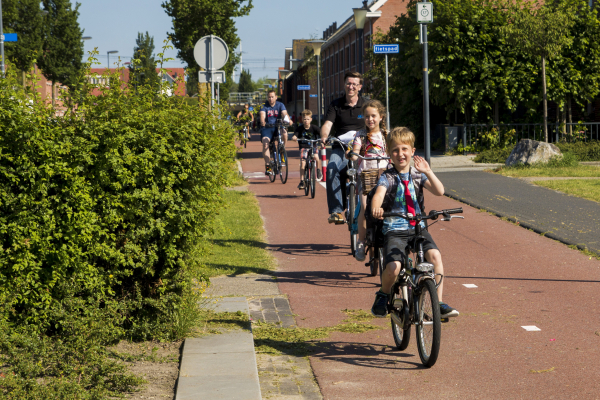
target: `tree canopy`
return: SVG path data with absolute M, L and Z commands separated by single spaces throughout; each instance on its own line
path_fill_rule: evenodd
M 172 19 L 173 31 L 169 33 L 175 46 L 178 50 L 178 57 L 188 64 L 188 93 L 196 92 L 197 75 L 199 68 L 193 56 L 194 45 L 199 39 L 207 35 L 213 34 L 223 39 L 229 48 L 230 52 L 227 64 L 222 68 L 226 73 L 227 84 L 220 85 L 221 91 L 220 96 L 225 99 L 228 95 L 234 69 L 239 60 L 239 55 L 232 51 L 238 47 L 240 42 L 233 18 L 247 16 L 252 8 L 252 0 L 167 0 L 161 5 Z
M 52 82 L 59 82 L 71 88 L 76 84 L 77 78 L 82 68 L 83 48 L 82 36 L 83 32 L 78 23 L 79 9 L 79 3 L 73 8 L 69 0 L 42 0 L 44 10 L 48 12 L 44 17 L 44 31 L 42 56 L 38 58 L 37 63 L 45 77 Z
M 42 51 L 43 39 L 44 22 L 39 0 L 2 0 L 3 26 L 5 33 L 18 33 L 18 42 L 11 42 L 5 43 L 5 57 L 19 69 L 23 71 L 28 70 L 32 65 L 34 60 L 39 57 Z
M 255 90 L 255 86 L 252 80 L 251 73 L 247 70 L 242 70 L 240 74 L 240 76 L 238 86 L 238 91 L 241 92 L 252 92 Z
M 155 47 L 153 38 L 146 30 L 145 34 L 138 32 L 138 36 L 136 40 L 136 45 L 134 48 L 134 58 L 129 68 L 130 72 L 130 76 L 133 81 L 140 85 L 148 84 L 152 86 L 156 86 L 159 80 L 158 74 L 156 70 L 156 61 L 154 57 L 154 51 Z

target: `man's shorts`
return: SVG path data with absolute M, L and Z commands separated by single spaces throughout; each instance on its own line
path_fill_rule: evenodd
M 400 262 L 404 267 L 405 263 L 405 250 L 411 234 L 414 234 L 414 229 L 407 231 L 391 231 L 386 234 L 384 243 L 385 265 L 395 261 Z M 426 237 L 423 243 L 423 250 L 425 254 L 429 250 L 434 249 L 439 250 L 428 231 L 422 229 L 422 236 Z
M 300 157 L 302 160 L 306 160 L 308 156 L 309 148 L 300 148 Z
M 261 140 L 266 137 L 270 140 L 268 141 L 272 141 L 274 137 L 276 138 L 278 134 L 276 132 L 276 128 L 272 127 L 268 127 L 266 128 L 262 128 L 260 132 L 261 136 Z

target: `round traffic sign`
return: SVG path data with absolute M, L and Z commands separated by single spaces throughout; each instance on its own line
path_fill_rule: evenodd
M 428 9 L 424 7 L 421 11 L 421 13 L 422 17 L 427 18 L 429 14 L 429 10 Z
M 196 61 L 202 68 L 207 70 L 211 68 L 214 70 L 218 70 L 224 66 L 228 60 L 229 52 L 227 45 L 221 38 L 213 35 L 208 35 L 199 39 L 194 48 L 194 57 Z M 212 44 L 212 66 L 211 63 L 211 42 Z

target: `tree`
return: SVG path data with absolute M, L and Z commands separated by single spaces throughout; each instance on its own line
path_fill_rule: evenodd
M 240 74 L 240 76 L 238 86 L 238 92 L 252 92 L 256 89 L 255 88 L 250 72 L 247 70 L 242 70 Z
M 178 57 L 187 63 L 188 81 L 188 93 L 194 93 L 196 89 L 197 79 L 199 68 L 193 56 L 194 45 L 199 39 L 207 35 L 213 34 L 224 40 L 230 50 L 228 62 L 222 69 L 226 71 L 226 79 L 228 83 L 220 85 L 220 98 L 227 98 L 235 65 L 239 62 L 239 55 L 234 53 L 231 49 L 236 49 L 240 42 L 233 18 L 248 15 L 252 7 L 252 0 L 166 0 L 162 5 L 168 15 L 172 18 L 173 32 L 169 33 L 174 45 L 178 50 Z
M 138 36 L 136 40 L 136 45 L 134 48 L 134 58 L 129 68 L 131 79 L 139 85 L 143 85 L 147 84 L 156 87 L 160 79 L 156 70 L 156 61 L 153 54 L 155 49 L 153 36 L 152 38 L 147 31 L 145 34 L 138 32 Z
M 516 47 L 518 46 L 523 52 L 541 59 L 544 126 L 545 141 L 548 142 L 547 115 L 546 59 L 559 55 L 564 47 L 572 44 L 572 38 L 569 33 L 573 23 L 571 16 L 573 12 L 563 5 L 556 2 L 550 2 L 546 4 L 536 4 L 532 7 L 528 4 L 515 4 L 510 7 L 510 23 L 505 29 L 509 43 Z
M 82 68 L 83 48 L 82 36 L 83 32 L 77 21 L 79 14 L 78 9 L 81 4 L 77 3 L 73 9 L 69 0 L 42 0 L 44 10 L 49 13 L 44 17 L 45 27 L 42 56 L 38 58 L 38 65 L 47 79 L 53 82 L 53 105 L 55 100 L 54 87 L 54 82 L 60 82 L 73 90 L 77 84 L 77 78 Z
M 39 0 L 2 0 L 2 6 L 4 26 L 5 33 L 18 33 L 18 42 L 11 42 L 5 43 L 5 55 L 16 67 L 22 71 L 28 70 L 32 65 L 35 59 L 39 57 L 41 53 L 43 42 L 43 20 Z

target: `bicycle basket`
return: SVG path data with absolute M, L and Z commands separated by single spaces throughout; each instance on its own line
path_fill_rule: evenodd
M 360 176 L 362 187 L 362 195 L 368 195 L 371 190 L 376 187 L 377 184 L 381 175 L 385 169 L 370 169 L 362 171 Z

